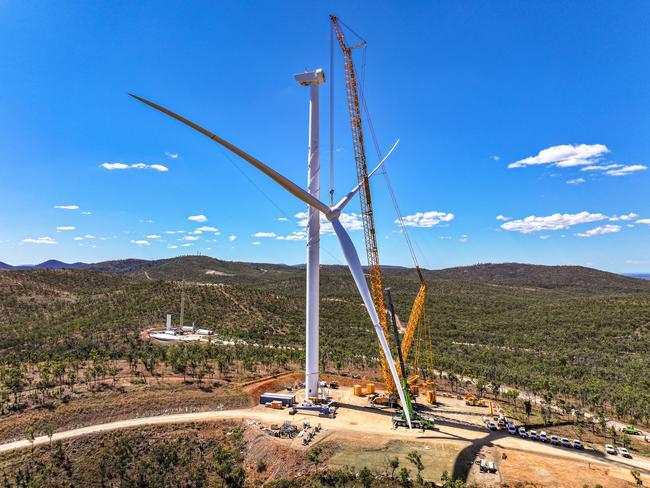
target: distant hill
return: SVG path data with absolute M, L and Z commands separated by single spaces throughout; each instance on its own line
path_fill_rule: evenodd
M 650 274 L 646 273 L 627 273 L 623 275 L 628 277 L 646 280 L 650 280 Z
M 0 270 L 18 270 L 41 269 L 69 269 L 82 268 L 88 265 L 82 262 L 70 263 L 66 263 L 56 260 L 47 260 L 47 261 L 34 265 L 20 265 L 14 266 L 1 262 L 0 263 Z
M 488 263 L 470 266 L 450 268 L 432 272 L 436 277 L 454 280 L 471 281 L 495 285 L 538 288 L 547 289 L 569 289 L 573 291 L 606 293 L 613 292 L 650 292 L 650 282 L 638 278 L 620 275 L 582 266 L 549 266 L 514 263 L 508 263 L 492 264 Z
M 54 259 L 35 265 L 11 266 L 0 262 L 0 270 L 57 269 L 83 269 L 89 271 L 126 275 L 137 280 L 184 280 L 205 283 L 222 283 L 258 287 L 279 286 L 283 288 L 300 288 L 300 283 L 296 278 L 304 276 L 305 265 L 292 265 L 227 261 L 205 256 L 188 255 L 173 258 L 156 260 L 133 259 L 115 260 L 89 264 L 83 263 L 65 263 Z M 446 280 L 478 283 L 496 286 L 568 291 L 578 293 L 623 293 L 650 292 L 650 275 L 621 275 L 581 266 L 550 266 L 515 263 L 487 263 L 437 270 L 422 270 L 427 280 Z M 415 285 L 417 278 L 415 271 L 411 268 L 387 265 L 382 267 L 386 279 Z M 341 273 L 347 274 L 347 267 L 339 265 L 322 265 L 323 280 Z

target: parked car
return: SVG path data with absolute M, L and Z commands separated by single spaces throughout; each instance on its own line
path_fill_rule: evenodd
M 556 435 L 552 435 L 550 441 L 552 445 L 559 445 L 559 439 Z
M 498 426 L 501 428 L 505 428 L 506 426 L 506 422 L 504 418 L 502 416 L 498 421 Z
M 528 435 L 524 427 L 520 427 L 518 431 L 520 437 L 523 438 L 527 438 L 528 436 Z
M 486 423 L 488 428 L 493 431 L 494 431 L 498 430 L 497 426 L 493 421 L 489 420 Z
M 539 439 L 540 441 L 545 443 L 548 442 L 548 437 L 546 432 L 544 431 L 542 431 L 539 436 Z
M 497 471 L 496 465 L 494 461 L 490 461 L 488 464 L 488 472 L 492 473 L 496 473 Z
M 618 451 L 623 457 L 630 458 L 632 457 L 628 450 L 624 447 L 620 447 L 619 446 Z
M 571 445 L 569 439 L 565 437 L 563 437 L 560 442 L 563 447 L 570 447 Z
M 480 471 L 483 472 L 487 472 L 488 470 L 488 464 L 485 460 L 481 460 L 480 463 Z
M 577 439 L 574 439 L 572 445 L 573 443 L 573 447 L 577 449 L 584 449 L 584 447 L 581 441 Z
M 631 435 L 641 435 L 642 433 L 641 431 L 632 426 L 628 426 L 623 429 L 624 434 L 625 433 Z
M 510 422 L 507 426 L 509 434 L 515 435 L 518 432 L 514 423 Z
M 536 440 L 538 439 L 537 432 L 534 430 L 533 429 L 530 433 L 530 439 L 532 440 Z
M 605 449 L 607 454 L 614 455 L 618 454 L 617 453 L 617 452 L 613 445 L 609 444 L 605 444 Z

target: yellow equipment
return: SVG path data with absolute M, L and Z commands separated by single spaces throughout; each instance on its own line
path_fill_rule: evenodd
M 379 262 L 378 250 L 366 158 L 356 73 L 352 58 L 352 49 L 366 46 L 366 41 L 348 28 L 361 41 L 349 47 L 342 30 L 341 22 L 336 16 L 330 15 L 332 26 L 343 54 L 346 92 L 352 132 L 352 138 L 358 179 L 360 186 L 359 192 L 370 283 L 370 289 L 381 325 L 387 340 L 389 336 L 382 278 Z M 402 231 L 407 243 L 420 280 L 420 288 L 413 305 L 406 330 L 402 342 L 401 350 L 405 363 L 408 359 L 415 339 L 422 344 L 430 351 L 432 347 L 429 331 L 423 325 L 426 299 L 428 288 L 420 269 L 406 227 L 403 222 L 396 198 L 386 172 L 383 170 Z M 380 348 L 382 374 L 387 393 L 396 393 L 396 388 L 386 359 Z M 422 385 L 436 390 L 433 378 L 433 364 L 426 365 L 428 380 Z M 417 345 L 414 362 L 418 374 L 422 369 L 419 363 L 419 344 Z M 415 385 L 417 377 L 409 379 L 409 384 Z M 370 122 L 371 135 L 374 139 L 374 130 Z M 432 354 L 428 354 L 428 360 L 432 361 Z M 379 153 L 378 145 L 375 139 L 375 146 Z

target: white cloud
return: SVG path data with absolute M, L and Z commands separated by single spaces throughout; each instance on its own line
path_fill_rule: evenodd
M 89 211 L 82 211 L 81 214 L 84 215 L 91 215 L 91 212 Z
M 459 238 L 459 242 L 463 243 L 468 242 L 469 239 L 467 235 L 463 235 Z
M 211 226 L 203 226 L 199 228 L 194 232 L 211 232 L 218 233 L 219 231 L 219 229 Z
M 184 243 L 186 244 L 182 244 L 181 247 L 187 247 L 193 245 L 193 243 Z
M 131 240 L 130 242 L 139 246 L 148 246 L 150 245 L 149 241 L 145 240 Z
M 88 235 L 83 236 L 87 239 L 95 239 L 95 236 L 94 235 L 86 234 Z
M 167 247 L 170 249 L 174 249 L 178 248 L 178 245 L 168 245 Z
M 289 221 L 289 219 L 285 217 L 280 217 L 276 220 L 284 222 Z
M 363 230 L 363 223 L 359 215 L 352 213 L 341 213 L 339 219 L 344 228 L 351 231 L 354 230 Z M 329 234 L 334 233 L 331 223 L 321 214 L 321 234 Z M 306 228 L 308 223 L 307 212 L 300 212 L 294 215 L 298 220 L 297 224 L 302 228 Z M 285 239 L 288 240 L 298 240 L 296 239 Z
M 546 164 L 561 167 L 568 167 L 584 165 L 589 165 L 597 162 L 600 157 L 609 152 L 609 150 L 605 145 L 599 144 L 590 145 L 586 144 L 574 145 L 567 144 L 563 145 L 553 146 L 542 150 L 535 156 L 531 156 L 508 165 L 508 168 L 518 168 L 533 165 L 539 165 Z
M 137 169 L 152 169 L 157 171 L 164 172 L 168 171 L 168 168 L 166 166 L 159 164 L 153 164 L 149 165 L 144 163 L 140 163 L 128 164 L 117 162 L 119 163 L 103 163 L 99 166 L 107 170 L 114 170 Z
M 73 240 L 78 241 L 84 240 L 83 239 L 83 237 L 77 236 L 78 237 L 74 237 Z
M 577 179 L 572 179 L 565 182 L 568 184 L 573 185 L 577 185 L 585 183 L 585 180 L 582 178 L 575 178 Z
M 252 236 L 260 238 L 273 238 L 277 237 L 276 233 L 272 232 L 258 232 Z
M 261 242 L 257 241 L 251 243 L 254 245 L 261 245 Z
M 46 244 L 53 245 L 58 243 L 55 240 L 50 237 L 44 236 L 46 237 L 31 238 L 23 239 L 22 241 L 23 243 L 42 244 Z
M 497 215 L 496 218 L 496 220 L 502 221 L 506 221 L 513 220 L 511 219 L 513 218 L 502 215 Z
M 208 220 L 206 216 L 201 214 L 198 215 L 188 216 L 188 220 L 196 222 L 201 222 L 199 223 L 205 222 Z
M 165 231 L 166 234 L 182 234 L 186 232 L 182 230 L 178 230 L 176 231 Z
M 507 222 L 501 225 L 501 229 L 518 232 L 525 234 L 545 230 L 556 230 L 565 229 L 575 225 L 602 220 L 608 218 L 604 214 L 598 213 L 591 213 L 585 211 L 575 214 L 561 214 L 557 213 L 549 216 L 529 216 L 523 219 L 515 220 Z
M 231 242 L 235 241 L 237 238 L 237 236 L 235 235 L 230 235 L 229 237 L 228 235 L 228 240 Z
M 497 155 L 493 155 L 492 157 L 491 155 L 491 159 L 495 161 L 498 161 L 502 158 L 501 157 Z
M 146 235 L 146 238 L 151 239 L 158 239 L 162 236 L 155 234 L 149 234 L 151 235 Z
M 624 166 L 621 164 L 608 164 L 606 165 L 592 165 L 581 168 L 581 171 L 605 171 L 622 167 Z
M 165 152 L 165 155 L 170 158 L 172 159 L 176 159 L 180 156 L 177 153 Z
M 591 237 L 606 234 L 613 233 L 617 233 L 621 231 L 621 227 L 619 225 L 607 224 L 606 225 L 597 227 L 586 231 L 585 232 L 576 234 L 577 236 L 584 237 Z
M 647 169 L 647 167 L 643 165 L 638 164 L 634 165 L 627 165 L 622 167 L 618 169 L 614 169 L 608 170 L 605 174 L 612 176 L 624 176 L 629 174 L 633 172 L 642 171 Z
M 195 236 L 187 235 L 189 236 L 185 236 L 180 240 L 189 241 L 195 241 L 200 239 L 200 237 L 199 236 Z
M 542 240 L 544 240 L 548 239 L 552 236 L 548 235 L 542 235 L 538 237 Z
M 59 226 L 55 228 L 58 232 L 74 230 L 77 228 L 74 226 Z
M 405 226 L 429 228 L 434 226 L 442 222 L 447 222 L 451 221 L 455 218 L 455 214 L 435 211 L 430 211 L 426 212 L 416 212 L 415 214 L 401 217 Z M 395 223 L 399 223 L 399 220 L 395 220 Z
M 643 218 L 645 219 L 640 219 L 635 222 L 637 223 L 650 225 L 650 218 Z
M 276 239 L 279 240 L 295 241 L 302 240 L 306 240 L 307 236 L 307 235 L 306 231 L 302 230 L 304 231 L 294 231 L 290 234 L 285 236 L 277 236 Z
M 100 165 L 100 166 L 108 170 L 117 170 L 128 169 L 129 165 L 122 163 L 104 163 Z
M 623 221 L 627 221 L 632 220 L 638 217 L 639 217 L 639 215 L 635 213 L 629 213 L 629 214 L 617 216 L 615 215 L 610 217 L 609 220 L 612 221 L 619 221 L 619 220 Z
M 56 209 L 75 210 L 79 209 L 79 206 L 77 205 L 57 205 L 53 207 Z

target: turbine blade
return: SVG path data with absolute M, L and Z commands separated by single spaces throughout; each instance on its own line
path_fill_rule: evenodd
M 213 133 L 193 122 L 177 114 L 166 108 L 148 100 L 133 94 L 128 95 L 175 119 L 199 132 L 237 155 L 255 167 L 268 176 L 285 189 L 308 205 L 317 209 L 328 217 L 331 216 L 331 209 L 324 203 L 310 194 L 302 188 L 270 167 L 260 161 L 234 145 Z
M 361 187 L 361 182 L 356 187 L 351 190 L 341 201 L 332 208 L 335 211 L 341 211 L 352 199 Z M 368 176 L 368 178 L 372 177 L 376 171 L 380 169 L 391 154 L 397 146 L 400 141 L 398 138 L 397 140 L 389 151 L 386 155 L 380 162 L 371 172 Z
M 389 347 L 382 328 L 363 272 L 358 254 L 348 233 L 340 222 L 338 216 L 330 220 L 340 244 L 342 251 L 359 292 L 372 322 L 391 371 L 392 376 L 396 386 L 409 427 L 411 429 L 411 421 L 400 379 Z

